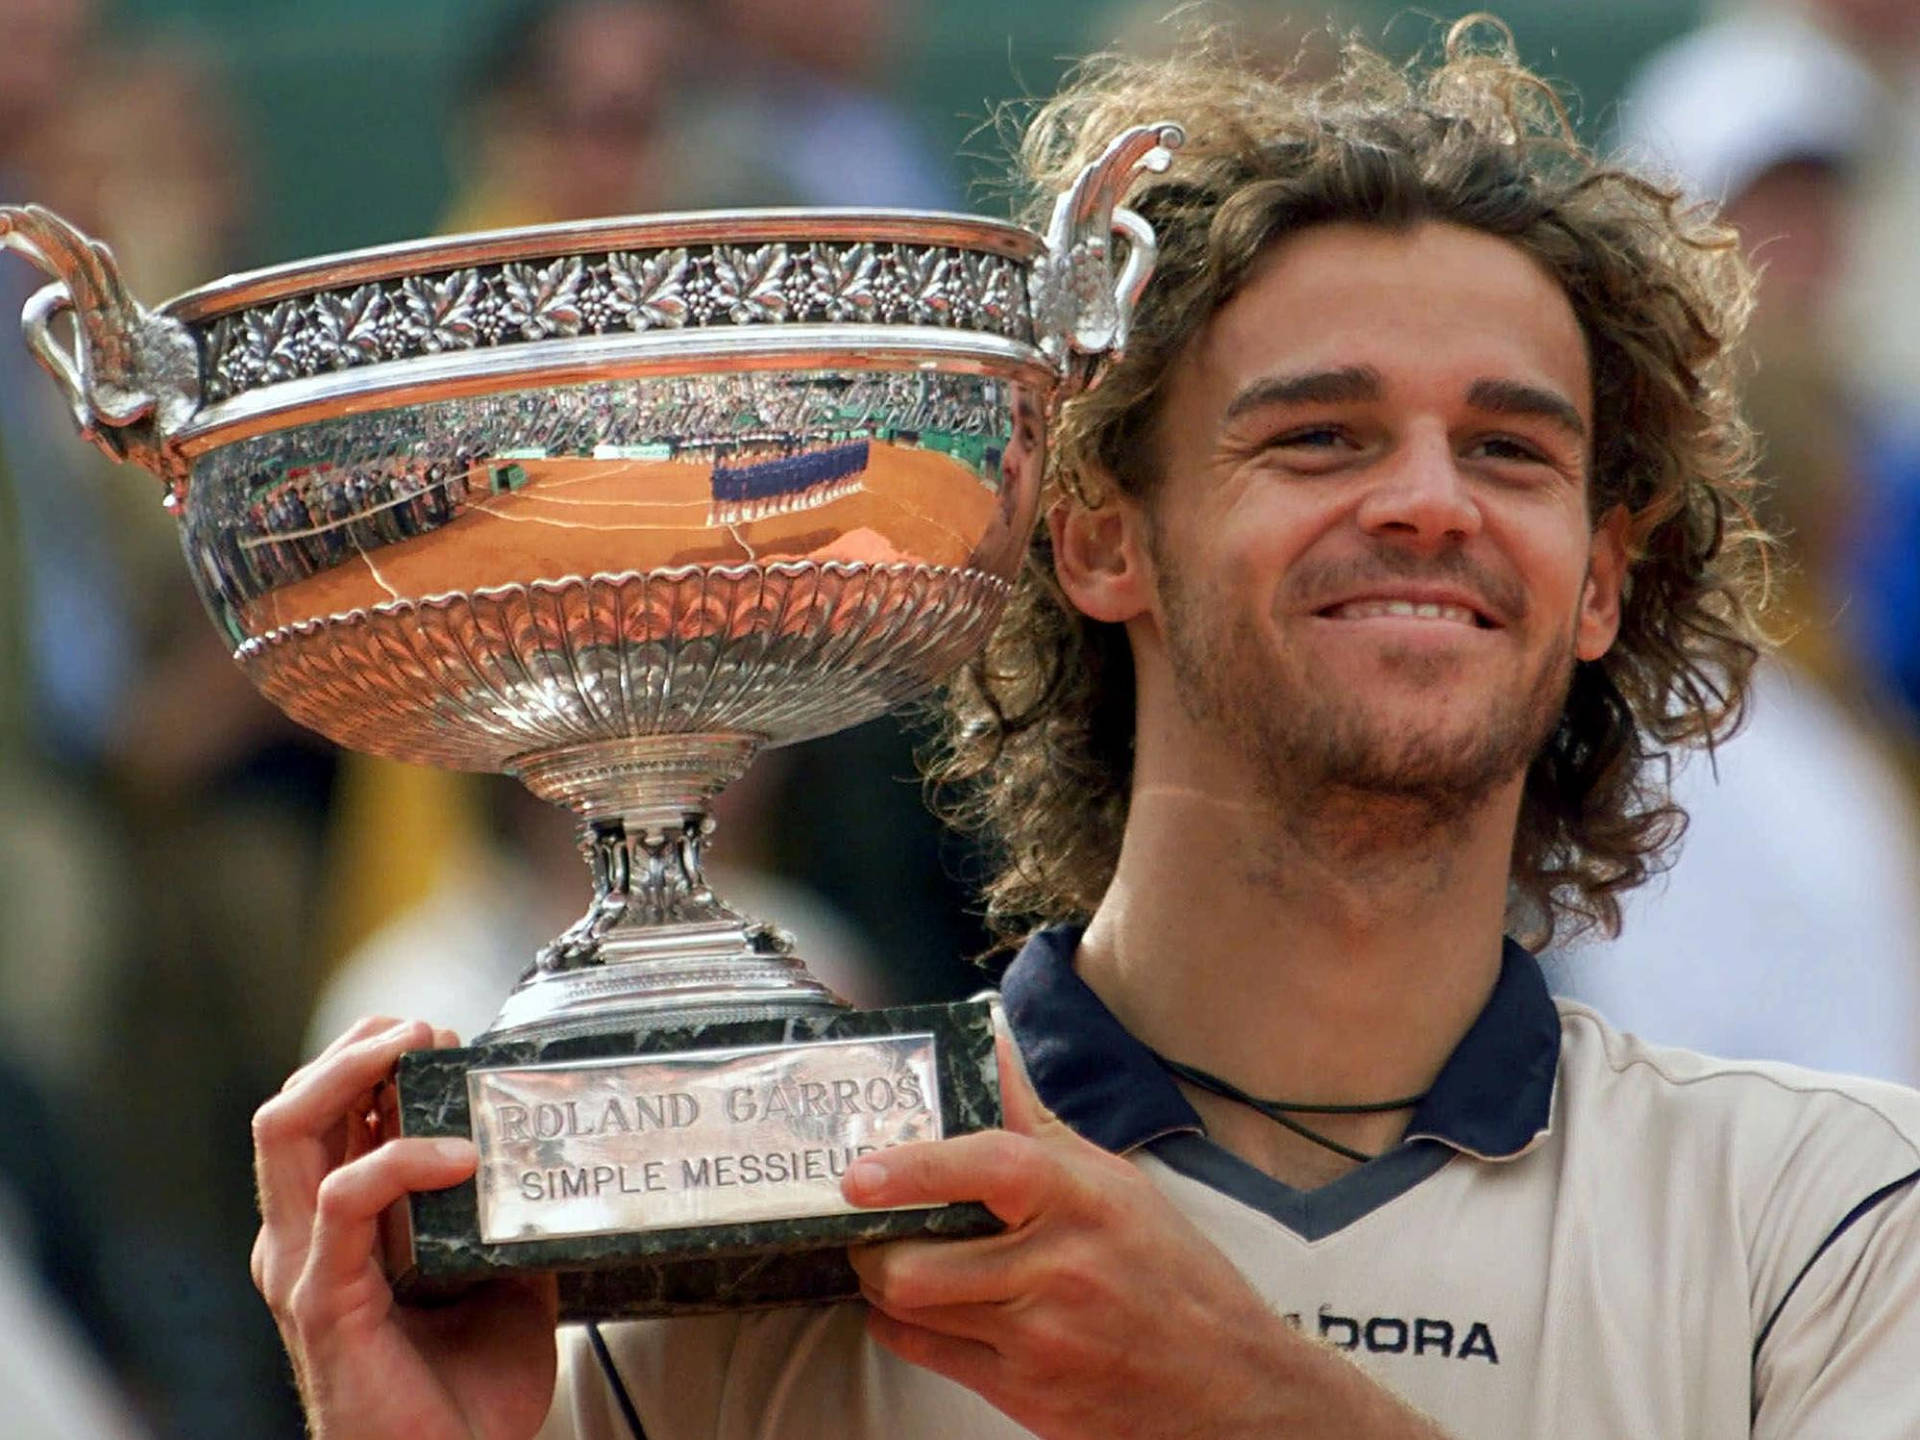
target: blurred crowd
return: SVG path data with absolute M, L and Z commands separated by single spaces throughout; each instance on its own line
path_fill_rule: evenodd
M 1773 630 L 1783 645 L 1760 675 L 1748 726 L 1717 754 L 1693 757 L 1672 779 L 1690 821 L 1677 865 L 1630 898 L 1620 939 L 1568 947 L 1558 971 L 1563 990 L 1590 1001 L 1622 1027 L 1723 1055 L 1763 1056 L 1920 1083 L 1920 850 L 1914 823 L 1920 760 L 1920 335 L 1920 273 L 1911 244 L 1920 209 L 1920 9 L 1908 0 L 1754 0 L 1718 10 L 1702 26 L 1646 58 L 1618 101 L 1612 141 L 1632 163 L 1722 211 L 1760 267 L 1748 362 L 1747 403 L 1763 452 L 1758 517 L 1783 540 L 1771 574 Z
M 278 1345 L 246 1274 L 253 1218 L 247 1117 L 301 1057 L 360 1012 L 418 1013 L 468 1034 L 483 1026 L 533 947 L 574 918 L 588 891 L 564 818 L 509 785 L 341 756 L 257 699 L 200 612 L 152 479 L 111 465 L 77 440 L 58 395 L 7 329 L 42 277 L 15 256 L 0 257 L 0 1434 L 294 1437 L 300 1430 Z M 1773 579 L 1782 646 L 1743 735 L 1674 776 L 1693 829 L 1676 870 L 1632 903 L 1621 940 L 1571 945 L 1554 958 L 1562 987 L 1654 1038 L 1920 1082 L 1920 269 L 1920 7 L 1907 0 L 1736 0 L 1645 62 L 1594 138 L 1726 213 L 1764 268 L 1754 332 L 1750 404 L 1768 456 L 1761 516 L 1785 536 Z M 965 208 L 948 157 L 932 152 L 888 83 L 907 25 L 901 0 L 554 0 L 500 4 L 460 68 L 447 127 L 450 231 L 660 209 L 835 204 Z M 0 202 L 38 201 L 112 243 L 134 293 L 152 302 L 253 261 L 244 133 L 210 57 L 178 43 L 129 41 L 95 0 L 0 0 Z M 975 988 L 985 939 L 969 907 L 967 849 L 931 821 L 914 780 L 911 716 L 766 756 L 725 801 L 716 859 L 723 894 L 784 921 L 840 990 L 865 1004 L 946 997 Z M 1247 4 L 1250 39 L 1290 65 L 1324 54 L 1266 5 Z M 1160 7 L 1118 6 L 1088 43 L 1163 44 Z

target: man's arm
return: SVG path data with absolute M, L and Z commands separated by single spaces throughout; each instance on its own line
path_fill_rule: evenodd
M 293 1077 L 256 1113 L 253 1124 L 262 1227 L 252 1254 L 252 1275 L 271 1309 L 287 1346 L 315 1440 L 529 1440 L 547 1413 L 554 1386 L 557 1297 L 550 1277 L 493 1281 L 442 1307 L 415 1309 L 397 1303 L 375 1253 L 379 1215 L 411 1191 L 444 1188 L 472 1175 L 478 1156 L 469 1140 L 383 1138 L 374 1115 L 374 1093 L 403 1051 L 458 1042 L 420 1022 L 364 1019 Z
M 1008 1225 L 999 1235 L 970 1240 L 908 1240 L 855 1251 L 875 1341 L 901 1357 L 966 1385 L 1045 1440 L 1103 1440 L 1117 1436 L 1181 1437 L 1185 1440 L 1445 1440 L 1440 1431 L 1333 1350 L 1299 1334 L 1266 1305 L 1228 1260 L 1131 1164 L 1084 1140 L 1044 1108 L 1003 1038 L 1000 1065 L 1007 1129 L 898 1148 L 856 1162 L 843 1185 L 849 1200 L 872 1207 L 980 1200 Z

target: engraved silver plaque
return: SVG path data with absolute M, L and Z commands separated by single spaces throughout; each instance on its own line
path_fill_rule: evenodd
M 479 1148 L 478 1210 L 481 1239 L 489 1243 L 681 1228 L 708 1224 L 854 1213 L 840 1195 L 839 1180 L 857 1157 L 900 1143 L 943 1138 L 932 1034 L 674 1053 L 658 1057 L 470 1071 L 467 1077 L 473 1133 Z

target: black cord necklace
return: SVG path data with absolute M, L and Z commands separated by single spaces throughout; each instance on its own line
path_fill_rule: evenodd
M 1356 1115 L 1385 1113 L 1416 1108 L 1426 1097 L 1425 1093 L 1387 1101 L 1356 1104 L 1311 1104 L 1268 1100 L 1253 1096 L 1212 1073 L 1157 1055 L 1156 1059 L 1172 1075 L 1197 1087 L 1252 1109 L 1286 1129 L 1336 1154 L 1359 1163 L 1365 1163 L 1379 1157 L 1345 1145 L 1317 1132 L 1294 1118 L 1298 1114 L 1327 1115 Z

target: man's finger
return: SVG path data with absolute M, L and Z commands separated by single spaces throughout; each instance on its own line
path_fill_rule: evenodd
M 995 1305 L 1028 1293 L 1026 1238 L 1011 1230 L 972 1239 L 909 1239 L 850 1247 L 849 1256 L 867 1299 L 897 1315 L 939 1307 Z
M 359 1019 L 328 1043 L 320 1053 L 292 1072 L 280 1088 L 284 1092 L 299 1083 L 315 1068 L 325 1063 L 346 1046 L 388 1031 L 405 1022 L 398 1017 L 378 1016 L 367 1016 Z
M 1017 1337 L 1009 1323 L 1008 1308 L 1004 1303 L 972 1304 L 934 1307 L 910 1308 L 886 1305 L 862 1289 L 862 1296 L 872 1308 L 905 1325 L 955 1339 L 971 1341 L 1003 1355 L 1009 1342 L 1017 1343 Z
M 357 1096 L 372 1090 L 390 1071 L 401 1052 L 430 1047 L 434 1031 L 422 1021 L 402 1021 L 349 1041 L 344 1037 L 332 1053 L 294 1073 L 279 1094 L 269 1099 L 256 1114 L 255 1138 L 271 1140 L 297 1134 L 317 1134 L 337 1122 Z
M 1041 1132 L 1048 1124 L 1057 1122 L 1038 1096 L 1026 1072 L 1024 1064 L 1011 1037 L 1003 1031 L 994 1036 L 1003 1115 L 1003 1127 L 1012 1133 L 1031 1136 Z
M 1023 1059 L 1007 1025 L 1003 1009 L 996 1004 L 993 1009 L 996 1057 L 1005 1129 L 1017 1134 L 1032 1135 L 1059 1121 L 1040 1099 L 1027 1073 Z
M 389 1073 L 401 1052 L 422 1047 L 432 1035 L 428 1026 L 414 1022 L 398 1024 L 384 1031 L 346 1043 L 325 1062 L 310 1066 L 287 1088 L 261 1106 L 253 1120 L 257 1180 L 263 1219 L 271 1227 L 305 1230 L 312 1221 L 313 1190 L 327 1170 L 344 1157 L 344 1142 L 339 1155 L 322 1153 L 330 1137 L 341 1142 L 358 1106 Z
M 479 1154 L 471 1141 L 456 1137 L 419 1137 L 389 1141 L 369 1154 L 331 1173 L 321 1186 L 316 1205 L 317 1216 L 306 1276 L 321 1292 L 360 1277 L 374 1252 L 380 1213 L 413 1191 L 444 1189 L 473 1175 Z
M 1040 1210 L 1053 1168 L 1031 1138 L 990 1129 L 949 1139 L 892 1146 L 854 1162 L 842 1182 L 842 1192 L 851 1203 L 868 1207 L 933 1205 L 967 1201 L 983 1203 L 1008 1226 L 1021 1225 Z

